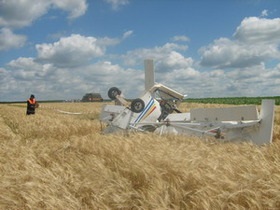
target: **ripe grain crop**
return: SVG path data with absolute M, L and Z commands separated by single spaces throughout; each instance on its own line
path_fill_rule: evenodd
M 103 125 L 98 120 L 103 103 L 47 103 L 41 105 L 34 116 L 25 116 L 25 104 L 10 104 L 0 105 L 0 209 L 74 209 L 168 209 L 280 209 L 280 107 L 276 106 L 274 128 L 273 143 L 269 145 L 257 146 L 250 143 L 222 143 L 211 139 L 169 135 L 159 136 L 155 134 L 133 133 L 126 135 L 104 135 L 100 132 Z M 216 107 L 221 105 L 199 104 L 184 104 L 181 111 L 187 111 L 191 108 L 198 107 Z M 79 115 L 62 114 L 60 110 L 83 114 Z

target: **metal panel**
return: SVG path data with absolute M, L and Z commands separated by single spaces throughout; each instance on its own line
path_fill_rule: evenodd
M 104 122 L 109 122 L 123 111 L 126 107 L 122 106 L 114 105 L 104 105 L 101 112 L 100 116 L 100 120 Z
M 250 133 L 251 137 L 253 143 L 260 145 L 264 144 L 268 144 L 272 142 L 273 133 L 274 119 L 274 109 L 275 101 L 273 100 L 262 100 L 262 104 L 261 108 L 260 117 L 261 120 L 258 129 L 254 131 L 256 132 L 251 131 Z
M 258 120 L 258 114 L 257 107 L 255 106 L 242 106 L 238 107 L 218 108 L 203 108 L 193 109 L 190 111 L 191 115 L 191 120 L 194 121 L 200 122 L 221 121 L 239 121 L 254 120 Z
M 169 114 L 167 117 L 167 119 L 171 121 L 176 121 L 174 122 L 179 121 L 183 122 L 185 121 L 189 121 L 190 119 L 190 113 L 172 113 L 174 114 Z
M 147 59 L 144 61 L 145 71 L 145 90 L 147 91 L 155 84 L 154 73 L 154 67 L 153 60 L 149 59 Z

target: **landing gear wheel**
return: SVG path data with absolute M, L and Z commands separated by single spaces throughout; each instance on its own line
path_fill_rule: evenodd
M 131 108 L 132 112 L 139 113 L 143 111 L 145 107 L 145 104 L 143 100 L 139 98 L 138 98 L 134 100 L 133 100 L 131 104 Z
M 121 92 L 117 87 L 113 87 L 109 89 L 108 92 L 108 97 L 113 100 L 115 100 L 117 95 L 120 95 L 121 93 Z

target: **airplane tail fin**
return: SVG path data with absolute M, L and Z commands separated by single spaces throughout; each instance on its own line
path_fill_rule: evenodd
M 145 91 L 148 91 L 153 85 L 154 87 L 155 82 L 154 75 L 154 67 L 153 60 L 151 59 L 147 59 L 144 61 L 145 71 Z
M 260 145 L 263 144 L 268 144 L 272 142 L 273 133 L 274 119 L 274 107 L 275 101 L 273 100 L 269 100 L 265 99 L 267 100 L 262 100 L 262 102 L 260 114 L 260 120 L 259 129 L 255 130 L 251 133 L 253 143 Z

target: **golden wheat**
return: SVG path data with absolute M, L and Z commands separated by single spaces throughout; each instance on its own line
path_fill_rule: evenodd
M 101 125 L 98 119 L 102 103 L 54 103 L 52 104 L 42 104 L 34 116 L 25 116 L 25 104 L 5 105 L 0 105 L 0 171 L 1 176 L 0 189 L 0 209 L 120 209 L 280 209 L 280 107 L 276 107 L 273 141 L 272 145 L 258 146 L 248 143 L 220 143 L 214 140 L 209 140 L 170 135 L 162 136 L 151 134 L 138 133 L 126 135 L 101 135 Z M 182 109 L 186 111 L 193 107 L 214 105 L 182 104 Z M 70 115 L 62 114 L 59 110 L 85 113 L 81 115 Z

